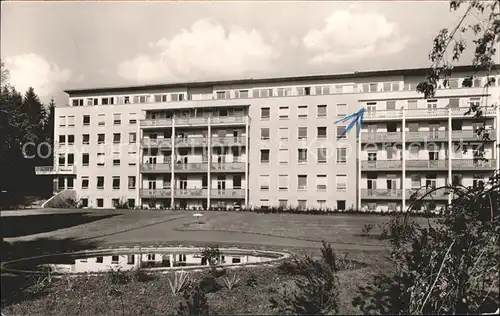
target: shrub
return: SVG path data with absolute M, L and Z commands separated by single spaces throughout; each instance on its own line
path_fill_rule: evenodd
M 80 202 L 75 199 L 70 197 L 64 198 L 59 198 L 58 200 L 57 196 L 51 204 L 51 207 L 56 208 L 64 208 L 73 209 L 80 208 L 81 204 Z
M 374 224 L 365 224 L 362 229 L 361 236 L 368 236 L 371 231 L 374 227 Z
M 131 278 L 130 274 L 126 271 L 124 271 L 119 268 L 115 269 L 110 269 L 110 270 L 107 275 L 110 282 L 110 283 L 115 285 L 118 284 L 125 284 L 130 282 Z
M 184 271 L 179 271 L 181 272 L 174 272 L 173 280 L 170 278 L 168 278 L 168 282 L 172 293 L 174 295 L 176 295 L 182 291 L 186 290 L 190 285 L 191 283 L 191 279 L 188 273 Z
M 498 307 L 500 256 L 499 238 L 500 232 L 500 175 L 498 171 L 484 186 L 466 188 L 444 187 L 450 190 L 455 190 L 457 197 L 447 209 L 443 211 L 443 217 L 433 223 L 421 226 L 412 222 L 405 216 L 392 217 L 384 234 L 391 242 L 391 256 L 394 263 L 394 270 L 389 274 L 376 276 L 372 284 L 365 288 L 361 288 L 361 294 L 352 302 L 366 313 L 443 314 L 475 314 L 495 311 Z
M 204 248 L 201 255 L 209 264 L 211 269 L 212 277 L 215 278 L 218 276 L 217 272 L 217 268 L 218 266 L 221 262 L 221 258 L 222 254 L 220 250 L 217 245 L 213 246 L 212 246 Z
M 258 283 L 257 278 L 253 273 L 251 273 L 248 278 L 246 282 L 246 285 L 253 288 L 257 287 Z
M 230 290 L 232 290 L 240 281 L 240 277 L 236 275 L 238 274 L 235 272 L 234 272 L 230 275 L 232 276 L 225 276 L 223 279 L 227 289 Z
M 148 282 L 156 278 L 154 276 L 147 273 L 144 269 L 139 268 L 134 270 L 132 275 L 134 279 L 135 280 L 139 282 Z
M 201 290 L 199 286 L 196 286 L 191 289 L 183 291 L 183 300 L 180 302 L 176 312 L 177 315 L 183 315 L 190 316 L 195 315 L 199 316 L 210 315 L 215 315 L 211 311 L 207 301 L 205 293 Z
M 291 313 L 298 314 L 308 314 L 323 315 L 336 313 L 338 308 L 338 290 L 337 265 L 335 256 L 329 244 L 323 242 L 322 255 L 321 260 L 316 261 L 307 256 L 301 259 L 294 259 L 297 265 L 293 272 L 297 274 L 293 278 L 293 284 L 290 290 L 285 287 L 285 291 L 279 292 L 275 291 L 275 295 L 270 298 L 271 306 L 276 309 L 281 314 L 287 314 Z
M 118 201 L 119 202 L 114 205 L 115 210 L 116 209 L 129 209 L 128 201 L 127 201 L 123 199 L 122 199 Z

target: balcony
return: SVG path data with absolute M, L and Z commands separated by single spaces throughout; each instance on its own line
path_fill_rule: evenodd
M 220 146 L 242 146 L 246 144 L 246 137 L 241 136 L 237 137 L 213 137 L 210 139 L 206 137 L 191 137 L 175 138 L 175 147 L 179 148 L 207 147 L 211 140 L 211 147 Z M 172 138 L 155 139 L 151 139 L 145 138 L 141 140 L 141 146 L 144 148 L 172 148 Z
M 440 141 L 444 142 L 448 141 L 448 131 L 419 131 L 417 132 L 406 132 L 406 142 Z M 402 142 L 402 132 L 376 132 L 374 133 L 366 132 L 361 134 L 361 141 L 366 143 L 367 142 Z M 461 140 L 468 141 L 475 141 L 482 140 L 482 136 L 478 136 L 476 132 L 471 130 L 467 130 L 463 131 L 452 131 L 452 140 L 456 142 Z M 488 130 L 490 142 L 496 140 L 496 130 Z
M 204 173 L 208 172 L 208 163 L 176 163 L 174 167 L 174 173 L 187 173 L 191 172 L 198 173 Z M 228 162 L 224 163 L 211 163 L 211 171 L 216 172 L 245 172 L 245 163 L 241 162 Z M 167 173 L 171 172 L 172 168 L 171 163 L 162 163 L 152 164 L 146 163 L 141 165 L 141 172 L 154 173 Z
M 466 130 L 464 131 L 452 131 L 452 137 L 454 141 L 464 140 L 465 141 L 474 141 L 483 140 L 483 135 L 479 136 L 476 132 L 477 131 L 470 130 Z M 496 130 L 493 130 L 489 129 L 484 131 L 489 134 L 489 138 L 491 142 L 496 140 Z
M 189 189 L 175 189 L 174 194 L 175 198 L 206 198 L 207 196 L 207 189 L 202 189 L 193 188 Z
M 407 189 L 406 192 L 406 199 L 417 199 L 422 198 L 425 194 L 424 200 L 448 200 L 449 196 L 449 190 L 445 188 L 438 189 L 428 194 L 426 194 L 432 190 L 433 189 L 428 189 L 423 188 L 419 189 Z
M 417 109 L 407 109 L 405 113 L 406 118 L 411 119 L 415 118 L 417 119 L 440 118 L 447 118 L 449 115 L 449 108 L 428 109 L 426 108 L 419 108 Z M 377 110 L 375 111 L 366 111 L 364 117 L 364 121 L 372 121 L 392 119 L 402 119 L 403 115 L 403 110 Z M 469 110 L 469 107 L 460 107 L 456 108 L 451 108 L 451 117 L 464 117 L 466 112 Z M 492 116 L 496 115 L 495 108 L 491 107 L 482 107 L 483 115 L 486 116 Z M 472 117 L 472 114 L 469 114 L 468 117 Z
M 209 117 L 186 117 L 184 118 L 179 118 L 171 119 L 173 118 L 153 119 L 144 119 L 140 121 L 140 126 L 146 128 L 151 127 L 155 128 L 162 127 L 170 127 L 174 124 L 179 127 L 208 126 L 209 122 Z M 247 116 L 233 116 L 231 117 L 210 117 L 210 126 L 223 126 L 246 125 Z
M 212 189 L 210 192 L 211 198 L 215 199 L 219 198 L 220 199 L 226 198 L 231 199 L 244 199 L 245 197 L 245 190 L 243 189 Z
M 394 142 L 401 141 L 402 137 L 401 132 L 363 132 L 365 133 L 361 133 L 361 141 L 364 142 L 385 141 L 390 141 Z
M 35 174 L 38 175 L 76 175 L 76 169 L 74 165 L 69 165 L 71 166 L 60 166 L 56 167 L 52 166 L 39 166 L 35 167 Z
M 171 189 L 141 189 L 140 192 L 140 196 L 143 198 L 171 198 Z
M 406 160 L 406 169 L 409 171 L 435 171 L 439 170 L 444 171 L 448 170 L 448 159 L 436 160 L 425 160 Z M 452 159 L 452 170 L 491 170 L 495 169 L 496 163 L 496 159 L 490 159 L 486 161 L 470 159 Z M 402 160 L 388 160 L 366 161 L 367 160 L 361 162 L 361 168 L 365 171 L 390 171 L 395 169 L 400 171 L 402 168 Z
M 363 198 L 376 199 L 401 199 L 402 197 L 402 190 L 400 189 L 361 189 L 361 197 Z

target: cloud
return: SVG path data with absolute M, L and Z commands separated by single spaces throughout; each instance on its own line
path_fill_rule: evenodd
M 347 10 L 341 10 L 335 12 L 325 19 L 325 26 L 321 29 L 312 29 L 302 38 L 302 42 L 305 48 L 313 54 L 309 61 L 312 63 L 319 63 L 324 62 L 337 63 L 358 60 L 371 57 L 375 57 L 397 53 L 403 50 L 409 41 L 409 37 L 401 36 L 398 30 L 398 26 L 394 23 L 389 22 L 383 15 L 375 12 L 360 12 L 357 7 L 352 7 Z
M 67 82 L 71 79 L 71 72 L 68 68 L 62 69 L 57 65 L 46 60 L 42 57 L 36 54 L 30 53 L 32 54 L 22 54 L 5 58 L 5 64 L 10 74 L 9 81 L 17 90 L 23 93 L 31 86 L 40 97 L 44 99 L 60 92 L 61 89 L 61 85 Z
M 142 82 L 153 82 L 163 80 L 171 81 L 186 80 L 197 80 L 221 78 L 241 77 L 266 72 L 273 68 L 273 62 L 279 55 L 274 48 L 267 44 L 258 31 L 254 30 L 248 31 L 240 27 L 234 26 L 227 30 L 220 24 L 212 20 L 198 20 L 187 31 L 186 29 L 169 39 L 163 38 L 154 43 L 148 43 L 152 53 L 138 55 L 131 59 L 118 64 L 117 71 L 120 76 L 131 81 Z

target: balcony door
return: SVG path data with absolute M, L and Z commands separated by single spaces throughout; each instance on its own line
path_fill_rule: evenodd
M 369 191 L 370 192 L 377 189 L 377 175 L 375 175 L 371 174 L 373 175 L 368 175 L 367 182 L 367 188 Z M 371 193 L 368 194 L 371 195 Z
M 387 179 L 386 181 L 387 189 L 391 197 L 392 196 L 396 196 L 397 194 L 397 180 L 395 179 Z
M 151 179 L 149 180 L 148 181 L 148 189 L 151 190 L 155 190 L 156 188 L 156 179 Z
M 438 132 L 439 128 L 439 124 L 430 124 L 429 127 L 429 139 L 437 139 L 439 136 Z
M 221 195 L 223 194 L 226 188 L 226 177 L 224 176 L 217 176 L 217 186 L 218 194 Z

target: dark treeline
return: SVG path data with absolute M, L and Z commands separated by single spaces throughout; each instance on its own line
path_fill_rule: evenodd
M 52 99 L 48 105 L 43 105 L 33 88 L 29 88 L 24 94 L 16 90 L 9 82 L 9 73 L 4 64 L 0 60 L 1 76 L 0 81 L 1 85 L 0 92 L 0 207 L 12 204 L 22 203 L 25 196 L 50 196 L 52 192 L 52 179 L 48 176 L 35 176 L 35 166 L 48 165 L 53 165 L 53 154 L 52 150 L 54 142 L 54 115 L 55 103 Z M 48 146 L 42 146 L 41 157 L 37 153 L 37 146 L 45 142 L 50 145 L 50 151 Z M 32 142 L 36 145 L 24 145 Z M 26 158 L 32 156 L 33 158 Z

